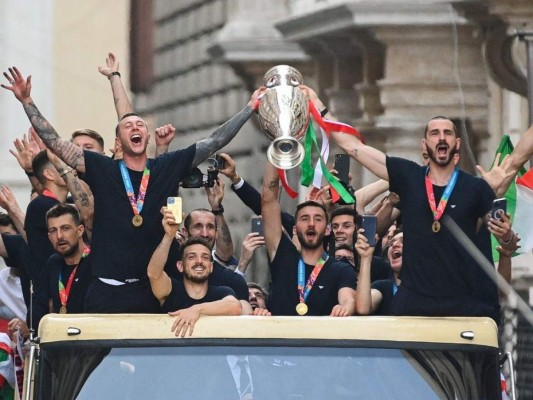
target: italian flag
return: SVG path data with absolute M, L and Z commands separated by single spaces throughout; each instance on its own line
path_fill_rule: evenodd
M 526 253 L 532 249 L 533 237 L 533 218 L 532 214 L 533 208 L 533 174 L 532 170 L 526 172 L 523 168 L 519 171 L 517 180 L 511 184 L 504 196 L 507 200 L 507 212 L 511 215 L 512 227 L 513 231 L 521 237 L 520 243 L 521 247 L 516 253 Z M 508 135 L 504 135 L 501 140 L 498 148 L 495 154 L 501 154 L 500 159 L 500 164 L 507 155 L 512 153 L 514 147 Z M 492 237 L 493 258 L 496 263 L 499 259 L 499 254 L 496 249 L 498 243 L 496 239 Z M 529 242 L 529 247 L 525 244 Z
M 516 179 L 516 206 L 513 221 L 513 230 L 518 234 L 521 239 L 519 243 L 522 247 L 517 250 L 517 253 L 527 253 L 533 249 L 533 167 L 527 172 Z

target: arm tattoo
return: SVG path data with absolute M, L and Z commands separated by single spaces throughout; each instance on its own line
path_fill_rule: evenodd
M 272 179 L 268 184 L 268 188 L 273 189 L 279 188 L 279 178 L 275 177 L 277 178 Z
M 192 167 L 197 166 L 207 159 L 211 155 L 229 143 L 252 114 L 253 110 L 251 107 L 247 106 L 237 114 L 217 129 L 207 138 L 196 143 L 196 152 Z
M 350 151 L 351 155 L 356 159 L 358 158 L 358 149 L 354 149 Z
M 231 233 L 230 233 L 228 225 L 224 222 L 221 226 L 221 230 L 222 238 L 225 243 L 231 243 L 232 241 Z
M 85 168 L 83 150 L 69 141 L 60 138 L 58 134 L 51 124 L 44 118 L 33 102 L 27 104 L 23 104 L 24 109 L 32 125 L 39 136 L 47 146 L 67 164 L 76 169 Z

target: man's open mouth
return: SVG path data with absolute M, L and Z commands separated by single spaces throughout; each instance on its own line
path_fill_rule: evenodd
M 141 135 L 137 134 L 136 134 L 131 137 L 131 141 L 135 144 L 140 144 L 142 142 L 142 138 Z

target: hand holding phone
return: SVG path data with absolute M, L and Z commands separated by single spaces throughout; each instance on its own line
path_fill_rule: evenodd
M 338 180 L 346 185 L 350 184 L 349 183 L 350 157 L 349 155 L 342 153 L 340 154 L 336 154 L 335 157 L 334 169 L 337 171 L 337 176 Z
M 258 217 L 255 217 L 251 219 L 251 232 L 255 232 L 259 234 L 259 236 L 264 236 L 264 232 L 262 218 Z
M 358 227 L 364 229 L 364 235 L 368 240 L 369 246 L 374 247 L 376 246 L 377 218 L 375 215 L 360 215 L 357 217 L 358 223 Z
M 506 214 L 507 210 L 507 199 L 503 198 L 500 198 L 493 201 L 493 205 L 491 211 L 491 217 L 498 220 L 502 220 L 504 214 Z
M 174 217 L 176 223 L 179 224 L 182 222 L 182 201 L 181 197 L 168 197 L 167 200 L 167 207 L 172 213 Z

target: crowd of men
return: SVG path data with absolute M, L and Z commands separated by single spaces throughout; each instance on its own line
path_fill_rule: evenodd
M 25 137 L 15 140 L 12 152 L 34 186 L 34 197 L 24 213 L 7 187 L 0 189 L 0 204 L 8 213 L 0 215 L 0 253 L 9 267 L 1 278 L 0 284 L 10 286 L 1 296 L 9 299 L 0 310 L 4 319 L 9 319 L 9 330 L 27 333 L 29 324 L 35 328 L 46 313 L 168 313 L 174 320 L 172 329 L 177 336 L 191 334 L 200 315 L 305 315 L 342 317 L 360 315 L 487 316 L 499 321 L 498 289 L 447 227 L 446 218 L 451 218 L 492 263 L 491 234 L 500 242 L 498 272 L 510 281 L 511 256 L 520 243 L 507 214 L 489 216 L 495 197 L 500 196 L 533 152 L 533 127 L 524 134 L 512 155 L 488 172 L 480 169 L 481 177 L 476 177 L 456 167 L 461 140 L 451 119 L 440 116 L 431 119 L 422 133 L 423 163 L 388 156 L 351 135 L 332 131 L 331 138 L 344 151 L 381 180 L 355 191 L 356 204 L 333 204 L 328 187 L 311 191 L 306 201 L 298 205 L 293 216 L 282 209 L 279 201 L 280 181 L 277 169 L 265 160 L 262 188 L 254 188 L 238 174 L 235 162 L 228 154 L 220 153 L 220 175 L 205 189 L 210 208 L 184 210 L 184 220 L 167 206 L 167 198 L 176 196 L 178 184 L 195 168 L 229 143 L 255 111 L 265 87 L 256 90 L 244 109 L 204 139 L 184 149 L 167 151 L 176 130 L 169 124 L 155 130 L 156 154 L 152 159 L 146 152 L 151 133 L 145 121 L 134 113 L 123 86 L 116 59 L 111 53 L 100 71 L 111 83 L 118 119 L 113 157 L 106 156 L 102 136 L 88 128 L 74 132 L 68 140 L 59 135 L 38 109 L 31 96 L 31 77 L 26 78 L 15 66 L 4 72 L 4 89 L 11 91 L 23 107 L 32 127 Z M 248 233 L 242 244 L 233 242 L 224 214 L 223 201 L 226 177 L 243 204 L 262 218 L 263 232 Z M 247 270 L 256 250 L 265 246 L 269 263 L 252 267 L 269 269 L 271 279 L 265 287 L 247 280 Z M 302 85 L 298 86 L 326 119 L 335 119 L 311 88 Z M 376 215 L 376 238 L 357 223 L 361 214 Z M 234 248 L 243 246 L 239 259 L 234 258 Z M 388 190 L 376 206 L 366 207 Z

